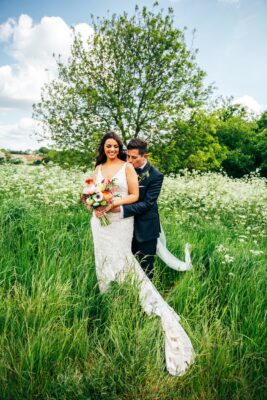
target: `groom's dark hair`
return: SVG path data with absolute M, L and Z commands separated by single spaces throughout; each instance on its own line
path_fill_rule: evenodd
M 146 141 L 142 139 L 138 138 L 134 138 L 129 141 L 127 145 L 127 150 L 132 150 L 136 149 L 138 150 L 140 155 L 143 155 L 147 153 L 147 149 L 148 145 Z

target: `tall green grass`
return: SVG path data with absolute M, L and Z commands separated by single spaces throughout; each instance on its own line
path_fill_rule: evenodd
M 162 295 L 181 317 L 182 324 L 191 338 L 196 354 L 195 363 L 183 377 L 172 377 L 166 372 L 164 356 L 163 335 L 158 317 L 149 317 L 141 310 L 138 294 L 138 286 L 126 282 L 122 285 L 114 283 L 104 295 L 99 294 L 95 272 L 93 249 L 88 215 L 81 206 L 74 206 L 64 210 L 45 206 L 35 207 L 21 200 L 3 199 L 0 213 L 0 399 L 69 399 L 85 400 L 98 399 L 138 399 L 143 400 L 192 399 L 264 399 L 265 390 L 264 371 L 264 350 L 266 346 L 266 296 L 265 289 L 266 267 L 263 253 L 256 257 L 248 249 L 253 248 L 253 238 L 248 238 L 245 244 L 238 241 L 238 235 L 243 235 L 243 226 L 232 226 L 227 218 L 223 221 L 200 218 L 193 223 L 190 219 L 181 223 L 163 208 L 161 215 L 170 250 L 182 259 L 185 242 L 191 242 L 194 270 L 183 273 L 168 269 L 160 260 L 156 261 L 154 283 Z M 257 248 L 266 251 L 266 239 L 263 235 L 258 241 Z M 234 260 L 227 261 L 226 252 L 233 256 Z M 228 250 L 218 251 L 220 244 Z

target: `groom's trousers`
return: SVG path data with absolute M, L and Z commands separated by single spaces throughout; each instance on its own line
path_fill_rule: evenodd
M 154 274 L 153 267 L 154 259 L 156 254 L 157 244 L 157 238 L 152 240 L 143 242 L 139 242 L 134 238 L 133 237 L 132 244 L 132 252 L 138 259 L 142 268 L 149 278 L 152 279 Z

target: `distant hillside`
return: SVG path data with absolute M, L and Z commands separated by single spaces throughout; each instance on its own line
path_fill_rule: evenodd
M 12 158 L 21 159 L 25 164 L 29 164 L 33 162 L 34 161 L 39 160 L 43 160 L 44 156 L 40 155 L 28 154 L 22 154 L 12 153 Z

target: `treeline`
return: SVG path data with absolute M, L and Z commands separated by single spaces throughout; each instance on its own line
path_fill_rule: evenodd
M 166 139 L 151 146 L 151 154 L 154 161 L 161 170 L 168 174 L 173 173 L 177 173 L 182 169 L 206 171 L 216 171 L 223 170 L 230 176 L 237 178 L 258 170 L 261 175 L 267 177 L 267 111 L 261 114 L 261 116 L 252 118 L 245 108 L 239 105 L 230 105 L 212 112 L 196 111 L 187 121 L 178 121 L 175 130 L 166 134 Z
M 230 176 L 239 178 L 257 170 L 261 176 L 267 177 L 267 110 L 259 116 L 252 116 L 242 105 L 233 105 L 229 103 L 212 111 L 197 110 L 186 119 L 177 121 L 172 131 L 167 132 L 154 141 L 149 141 L 149 160 L 165 174 L 178 174 L 182 169 L 206 171 L 217 171 L 222 170 Z M 93 168 L 95 160 L 99 137 L 104 133 L 100 131 L 95 133 L 95 140 L 84 150 L 71 149 L 59 150 L 42 147 L 34 153 L 42 155 L 43 159 L 34 161 L 34 165 L 51 162 L 66 168 L 77 166 L 87 169 Z M 10 161 L 11 155 L 7 150 L 1 149 L 6 157 L 6 161 Z
M 172 132 L 166 132 L 164 138 L 149 144 L 149 158 L 164 174 L 175 174 L 184 169 L 206 171 L 216 171 L 223 170 L 231 177 L 241 177 L 257 170 L 261 176 L 267 177 L 267 111 L 254 118 L 241 105 L 229 105 L 211 112 L 200 111 L 193 113 L 189 119 L 177 122 L 175 128 Z M 43 163 L 51 161 L 67 168 L 77 165 L 86 169 L 94 166 L 97 145 L 96 141 L 84 151 L 72 149 L 59 151 L 47 149 L 44 153 Z

